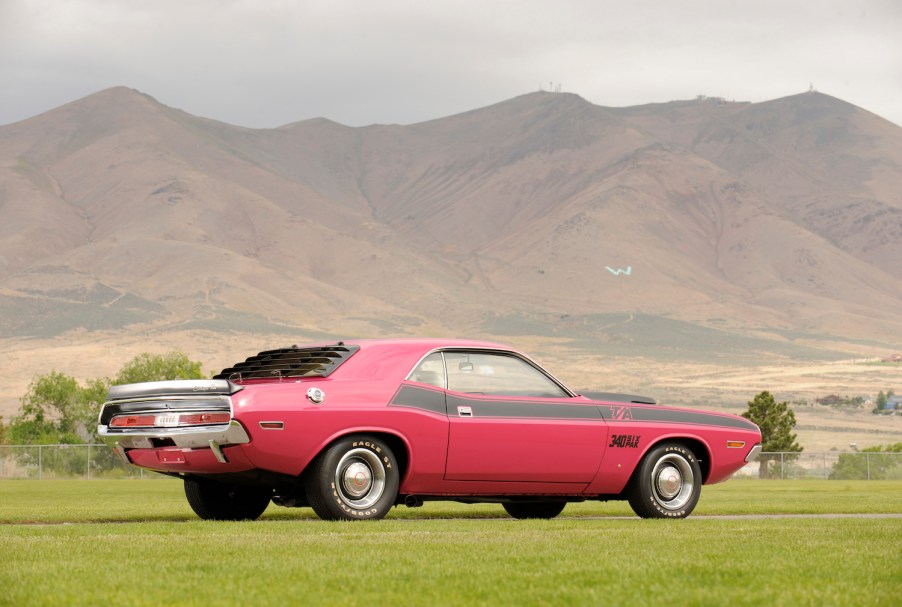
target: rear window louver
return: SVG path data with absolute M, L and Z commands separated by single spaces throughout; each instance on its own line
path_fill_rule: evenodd
M 236 381 L 244 379 L 267 379 L 291 377 L 326 377 L 336 370 L 341 364 L 359 350 L 359 346 L 348 346 L 341 345 L 314 347 L 292 347 L 260 352 L 260 353 L 221 371 L 212 379 L 226 379 Z

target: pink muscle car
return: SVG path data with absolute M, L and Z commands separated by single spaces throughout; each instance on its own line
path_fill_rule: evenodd
M 474 341 L 423 339 L 350 341 L 266 351 L 222 371 L 211 380 L 169 381 L 113 386 L 99 417 L 99 434 L 130 464 L 183 478 L 188 503 L 201 519 L 257 519 L 271 502 L 284 506 L 310 506 L 321 519 L 380 519 L 395 505 L 420 506 L 425 499 L 499 503 L 516 518 L 553 518 L 571 501 L 626 499 L 639 517 L 688 517 L 698 501 L 701 485 L 724 481 L 761 451 L 759 427 L 739 416 L 658 406 L 652 399 L 618 394 L 576 394 L 523 354 L 502 345 Z

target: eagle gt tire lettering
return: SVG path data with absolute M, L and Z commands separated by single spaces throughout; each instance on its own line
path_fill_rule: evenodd
M 382 519 L 396 502 L 400 476 L 395 456 L 385 442 L 375 437 L 362 435 L 355 435 L 340 439 L 328 447 L 314 462 L 305 478 L 304 486 L 309 504 L 318 516 L 325 520 L 341 520 Z
M 645 518 L 685 518 L 693 511 L 699 498 L 702 481 L 699 463 L 693 452 L 682 444 L 674 443 L 664 443 L 651 450 L 640 463 L 627 491 L 627 497 L 631 507 L 638 516 Z

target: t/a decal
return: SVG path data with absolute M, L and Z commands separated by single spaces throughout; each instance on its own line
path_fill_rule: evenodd
M 609 447 L 626 448 L 638 448 L 640 439 L 640 435 L 612 435 Z
M 630 407 L 624 406 L 609 406 L 611 419 L 616 420 L 627 421 L 632 421 L 633 419 Z

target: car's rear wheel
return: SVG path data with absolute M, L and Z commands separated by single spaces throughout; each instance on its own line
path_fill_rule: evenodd
M 185 479 L 184 484 L 185 493 L 189 504 L 194 512 L 202 519 L 211 520 L 255 520 L 264 512 L 270 501 L 272 494 L 272 490 L 267 488 L 239 486 L 212 481 L 189 479 Z
M 503 506 L 509 515 L 518 519 L 550 519 L 554 518 L 562 512 L 566 505 L 566 502 L 552 501 L 546 502 L 524 502 L 504 503 Z
M 628 501 L 636 514 L 644 518 L 685 518 L 694 510 L 699 498 L 702 481 L 699 463 L 693 452 L 682 444 L 674 443 L 665 443 L 654 448 L 644 457 L 635 473 L 627 492 Z
M 325 450 L 313 463 L 305 476 L 305 489 L 310 506 L 319 517 L 326 520 L 382 519 L 394 504 L 398 493 L 400 476 L 397 461 L 390 447 L 382 439 L 371 436 L 359 435 L 342 438 Z

